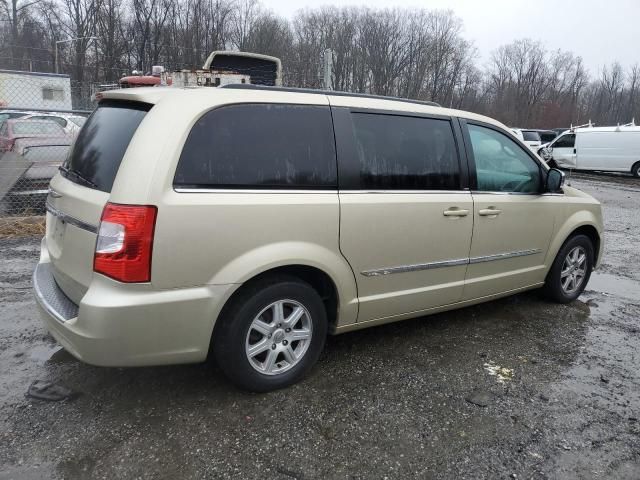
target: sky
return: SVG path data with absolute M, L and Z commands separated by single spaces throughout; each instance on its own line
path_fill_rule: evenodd
M 524 37 L 542 41 L 548 50 L 561 49 L 571 51 L 582 57 L 588 70 L 595 75 L 601 70 L 603 65 L 608 65 L 617 60 L 626 67 L 640 62 L 640 0 L 426 0 L 421 2 L 414 0 L 262 0 L 262 4 L 276 13 L 291 18 L 300 8 L 315 8 L 325 5 L 348 6 L 367 6 L 373 8 L 414 7 L 430 9 L 450 9 L 464 21 L 463 37 L 474 42 L 479 54 L 478 63 L 482 66 L 488 62 L 492 51 L 502 45 Z

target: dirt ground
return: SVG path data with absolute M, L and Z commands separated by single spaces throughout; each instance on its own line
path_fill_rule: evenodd
M 261 395 L 243 393 L 232 387 L 213 364 L 131 369 L 97 368 L 80 363 L 58 347 L 40 324 L 31 291 L 31 273 L 38 258 L 39 238 L 0 240 L 0 479 L 229 478 L 457 478 L 570 478 L 640 479 L 640 180 L 616 175 L 574 175 L 570 183 L 597 197 L 605 206 L 606 248 L 602 266 L 593 276 L 581 299 L 565 307 L 547 302 L 535 291 L 474 307 L 329 338 L 322 359 L 306 380 L 288 389 Z M 24 395 L 34 379 L 62 383 L 78 394 L 75 398 L 56 403 L 30 399 Z

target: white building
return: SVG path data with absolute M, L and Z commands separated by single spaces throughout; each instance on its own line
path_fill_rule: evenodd
M 0 70 L 0 108 L 14 108 L 38 110 L 72 110 L 71 83 L 69 75 L 48 73 Z

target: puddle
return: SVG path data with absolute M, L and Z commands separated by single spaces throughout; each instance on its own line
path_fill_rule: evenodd
M 633 300 L 637 300 L 640 295 L 640 282 L 606 273 L 593 272 L 588 283 L 586 290 L 622 297 Z

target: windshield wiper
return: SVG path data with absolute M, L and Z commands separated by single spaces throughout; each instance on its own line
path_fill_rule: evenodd
M 97 189 L 98 187 L 95 183 L 90 180 L 86 178 L 76 171 L 68 168 L 63 165 L 61 165 L 60 167 L 59 165 L 59 170 L 68 175 L 72 176 L 78 180 L 86 185 Z

